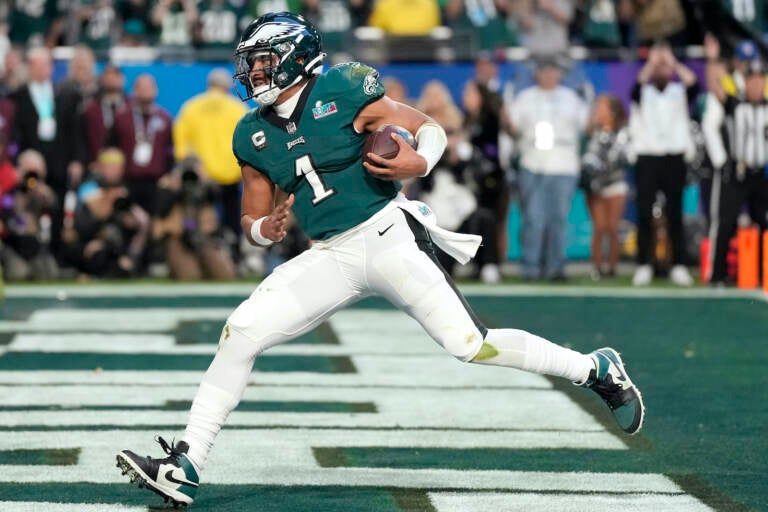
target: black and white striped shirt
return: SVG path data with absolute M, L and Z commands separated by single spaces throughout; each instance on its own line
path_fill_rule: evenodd
M 714 166 L 719 169 L 728 159 L 752 169 L 761 168 L 768 164 L 768 105 L 765 101 L 756 104 L 745 101 L 733 96 L 729 96 L 721 103 L 710 95 L 705 113 L 703 124 L 708 154 Z

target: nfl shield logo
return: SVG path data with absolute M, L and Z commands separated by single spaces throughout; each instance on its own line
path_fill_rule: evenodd
M 297 129 L 295 123 L 291 121 L 287 123 L 285 128 L 288 134 L 293 134 L 295 133 Z

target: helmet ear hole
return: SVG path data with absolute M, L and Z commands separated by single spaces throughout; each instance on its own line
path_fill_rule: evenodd
M 320 67 L 324 54 L 321 47 L 320 35 L 314 25 L 301 16 L 287 12 L 268 13 L 250 23 L 243 32 L 236 50 L 236 60 L 237 74 L 244 74 L 236 77 L 249 88 L 251 65 L 237 67 L 239 57 L 257 49 L 270 51 L 278 58 L 278 62 L 272 64 L 272 86 L 281 90 L 297 83 L 304 77 L 311 76 L 316 68 Z M 265 93 L 258 93 L 250 87 L 248 98 Z

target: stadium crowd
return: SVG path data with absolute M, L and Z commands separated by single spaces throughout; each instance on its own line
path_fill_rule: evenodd
M 447 27 L 456 32 L 468 32 L 475 35 L 481 48 L 492 49 L 521 45 L 536 53 L 558 52 L 575 43 L 597 48 L 636 47 L 664 37 L 675 46 L 701 43 L 701 20 L 711 14 L 711 4 L 717 2 L 736 20 L 761 35 L 767 29 L 763 0 L 745 2 L 710 0 L 692 2 L 683 0 L 301 0 L 6 0 L 0 3 L 0 22 L 4 27 L 0 36 L 0 53 L 9 46 L 71 46 L 82 44 L 100 53 L 114 47 L 158 46 L 194 47 L 201 50 L 223 50 L 229 52 L 242 30 L 252 19 L 268 12 L 289 11 L 305 15 L 323 33 L 325 50 L 333 52 L 345 47 L 357 27 L 376 27 L 387 34 L 403 36 L 426 35 L 438 27 Z
M 0 42 L 0 259 L 7 280 L 165 275 L 180 279 L 227 279 L 252 272 L 267 272 L 311 243 L 295 225 L 284 243 L 254 254 L 240 236 L 239 170 L 230 149 L 229 135 L 247 107 L 230 94 L 231 74 L 220 68 L 209 74 L 206 92 L 187 101 L 175 119 L 157 102 L 158 87 L 152 75 L 141 75 L 128 85 L 119 66 L 107 64 L 96 74 L 96 58 L 107 48 L 152 45 L 231 51 L 243 23 L 268 10 L 301 11 L 318 25 L 331 52 L 343 48 L 352 28 L 369 25 L 395 35 L 423 35 L 440 26 L 475 32 L 481 48 L 494 49 L 523 44 L 532 54 L 530 83 L 522 90 L 500 80 L 495 53 L 481 52 L 475 61 L 475 74 L 456 103 L 441 80 L 430 80 L 413 100 L 395 76 L 383 78 L 389 96 L 417 107 L 445 127 L 449 150 L 428 178 L 405 184 L 407 195 L 430 203 L 444 228 L 483 235 L 484 241 L 470 275 L 488 283 L 499 282 L 509 246 L 507 223 L 511 199 L 519 201 L 521 213 L 521 274 L 524 280 L 566 280 L 566 229 L 571 202 L 577 187 L 584 189 L 593 226 L 591 278 L 598 280 L 615 277 L 622 252 L 619 232 L 628 198 L 634 189 L 638 210 L 635 285 L 647 285 L 655 274 L 668 275 L 675 284 L 689 286 L 694 282 L 687 268 L 699 255 L 688 245 L 682 217 L 683 187 L 693 179 L 699 180 L 705 200 L 716 181 L 715 216 L 720 215 L 720 181 L 708 157 L 723 122 L 713 124 L 706 138 L 698 127 L 708 101 L 743 101 L 749 78 L 762 72 L 759 46 L 738 30 L 722 35 L 724 60 L 716 37 L 708 34 L 706 85 L 678 59 L 672 48 L 704 40 L 691 3 L 678 0 L 584 0 L 418 0 L 255 0 L 59 1 L 2 2 Z M 563 85 L 574 65 L 563 54 L 573 44 L 613 48 L 647 45 L 646 59 L 631 92 L 630 109 L 613 94 L 594 95 L 588 81 Z M 765 12 L 740 9 L 735 1 L 723 10 L 740 30 L 756 34 L 764 31 Z M 51 46 L 75 44 L 65 79 L 54 85 Z M 724 237 L 733 235 L 727 228 L 719 236 L 716 282 L 726 282 Z M 765 197 L 758 196 L 753 219 L 765 225 Z M 713 100 L 706 92 L 726 82 L 734 85 Z M 726 149 L 726 163 L 741 160 Z M 738 207 L 728 206 L 728 226 Z M 768 163 L 750 159 L 750 169 Z M 756 177 L 755 187 L 766 187 L 764 178 Z

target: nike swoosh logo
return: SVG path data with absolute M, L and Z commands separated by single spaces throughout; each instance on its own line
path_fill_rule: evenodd
M 382 236 L 390 229 L 395 225 L 393 224 L 392 224 L 386 228 L 382 231 L 378 231 L 378 235 L 381 236 Z
M 166 480 L 170 482 L 182 485 L 187 485 L 195 487 L 199 485 L 186 479 L 182 480 L 175 479 L 173 476 L 173 470 L 169 470 L 164 475 Z

